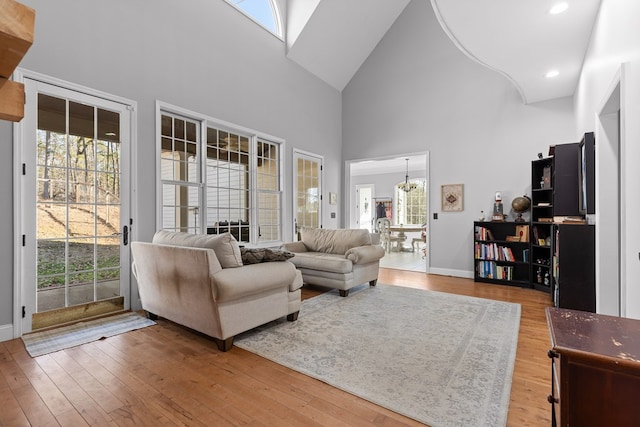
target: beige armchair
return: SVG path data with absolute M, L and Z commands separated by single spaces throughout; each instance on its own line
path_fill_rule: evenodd
M 287 261 L 271 262 L 243 265 L 239 247 L 234 237 L 228 233 L 215 236 L 160 231 L 155 235 L 152 243 L 132 242 L 133 272 L 137 280 L 142 307 L 150 318 L 162 317 L 212 337 L 221 351 L 228 351 L 232 346 L 235 335 L 284 316 L 291 321 L 296 320 L 300 309 L 302 278 L 292 263 Z

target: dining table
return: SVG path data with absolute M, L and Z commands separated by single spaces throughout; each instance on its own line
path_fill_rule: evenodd
M 400 238 L 396 240 L 396 251 L 400 252 L 404 250 L 403 242 L 406 240 L 406 234 L 404 233 L 411 232 L 422 232 L 425 226 L 418 225 L 392 225 L 389 227 L 389 231 L 398 233 L 396 237 Z M 413 249 L 411 247 L 411 252 Z

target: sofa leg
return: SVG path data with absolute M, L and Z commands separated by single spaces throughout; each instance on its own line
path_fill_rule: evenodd
M 375 280 L 372 280 L 369 282 L 370 286 L 376 286 L 377 282 L 377 279 L 373 279 Z
M 228 351 L 232 348 L 233 344 L 234 337 L 233 336 L 223 340 L 221 339 L 213 338 L 219 350 L 223 352 L 227 352 Z
M 345 290 L 339 289 L 339 295 L 342 297 L 347 297 L 349 293 L 349 290 Z
M 146 317 L 149 319 L 154 321 L 158 319 L 158 316 L 155 314 L 148 311 L 146 311 Z
M 287 320 L 292 322 L 297 320 L 298 319 L 299 311 L 296 311 L 296 312 L 288 314 L 287 316 Z

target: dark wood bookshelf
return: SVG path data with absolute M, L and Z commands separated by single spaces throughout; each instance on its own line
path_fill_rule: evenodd
M 554 158 L 550 157 L 532 161 L 531 173 L 532 181 L 531 216 L 530 238 L 531 242 L 531 269 L 530 274 L 532 286 L 536 289 L 551 293 L 553 292 L 552 262 L 553 256 L 552 248 L 553 240 L 553 223 L 539 220 L 543 218 L 553 219 L 554 213 L 554 189 L 553 174 Z
M 475 221 L 474 226 L 474 281 L 478 282 L 502 284 L 523 287 L 531 287 L 529 256 L 530 248 L 528 238 L 528 229 L 522 241 L 515 240 L 518 236 L 516 231 L 518 226 L 524 226 L 528 228 L 530 224 L 523 222 L 503 222 Z

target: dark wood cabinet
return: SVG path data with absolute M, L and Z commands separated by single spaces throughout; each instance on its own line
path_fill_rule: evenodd
M 562 222 L 580 218 L 580 199 L 579 172 L 581 143 L 554 145 L 553 156 L 532 161 L 531 172 L 532 186 L 531 209 L 531 267 L 530 276 L 534 288 L 548 292 L 553 296 L 556 306 L 595 311 L 595 235 L 592 227 L 576 221 L 567 226 Z M 561 233 L 565 226 L 578 228 Z M 564 239 L 556 239 L 562 234 Z
M 640 320 L 629 319 L 571 310 L 548 307 L 546 313 L 552 348 L 548 354 L 551 359 L 552 375 L 552 390 L 548 399 L 552 405 L 552 425 L 590 427 L 614 426 L 621 427 L 640 425 L 640 406 L 637 399 L 640 394 Z
M 557 307 L 592 312 L 596 312 L 595 275 L 595 226 L 583 224 L 555 224 L 553 268 L 554 302 Z
M 579 208 L 579 183 L 578 179 L 579 161 L 579 143 L 555 145 L 552 168 L 553 180 L 553 215 L 558 216 L 576 216 L 580 215 Z
M 583 215 L 591 214 L 595 214 L 595 165 L 596 161 L 595 156 L 595 137 L 593 131 L 585 134 L 579 145 L 578 179 L 579 181 L 579 210 Z

